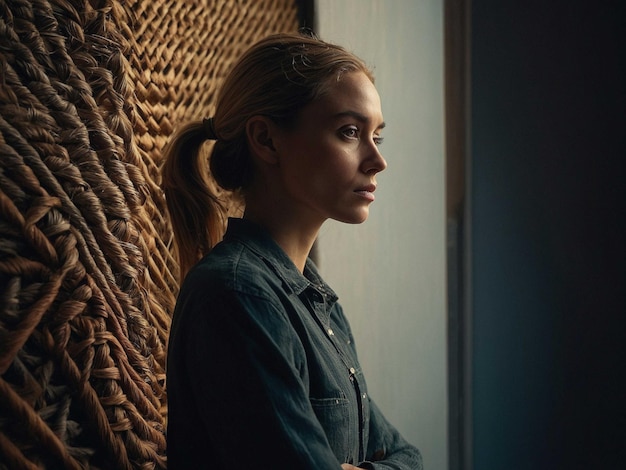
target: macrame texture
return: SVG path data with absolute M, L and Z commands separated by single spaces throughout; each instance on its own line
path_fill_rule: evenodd
M 0 1 L 0 468 L 17 469 L 54 468 L 150 469 L 166 467 L 165 425 L 167 417 L 165 378 L 166 342 L 177 289 L 177 266 L 172 253 L 172 237 L 160 185 L 161 150 L 177 124 L 212 114 L 215 93 L 233 61 L 253 42 L 269 33 L 297 29 L 297 11 L 294 0 L 182 0 L 89 1 L 73 0 Z

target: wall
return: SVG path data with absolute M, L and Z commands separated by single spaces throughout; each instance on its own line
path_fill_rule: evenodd
M 391 421 L 423 452 L 426 469 L 435 470 L 447 469 L 447 415 L 445 231 L 443 77 L 443 4 L 441 0 L 403 1 L 365 0 L 320 0 L 316 2 L 318 31 L 323 38 L 343 45 L 357 53 L 373 67 L 387 125 L 382 151 L 388 162 L 388 169 L 378 176 L 379 186 L 368 222 L 357 226 L 328 222 L 322 229 L 319 240 L 321 272 L 338 294 L 352 325 L 371 394 Z
M 470 236 L 473 336 L 473 469 L 575 469 L 590 468 L 608 470 L 623 468 L 626 457 L 626 408 L 624 401 L 626 282 L 624 209 L 625 112 L 624 2 L 534 1 L 473 0 L 472 4 L 471 65 L 471 111 Z

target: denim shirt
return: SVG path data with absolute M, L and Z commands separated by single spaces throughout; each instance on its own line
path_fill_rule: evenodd
M 299 469 L 339 469 L 342 462 L 372 469 L 422 469 L 421 456 L 384 417 L 370 397 L 356 353 L 352 333 L 335 294 L 319 275 L 312 261 L 308 260 L 303 274 L 264 230 L 246 220 L 230 219 L 225 239 L 189 272 L 181 289 L 175 310 L 168 348 L 167 382 L 168 404 L 168 469 L 224 468 Z

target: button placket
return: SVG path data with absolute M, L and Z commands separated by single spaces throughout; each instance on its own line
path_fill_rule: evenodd
M 359 460 L 363 460 L 365 446 L 364 439 L 365 414 L 364 403 L 366 399 L 366 395 L 361 389 L 361 385 L 357 377 L 357 369 L 349 347 L 345 348 L 351 342 L 338 341 L 339 337 L 336 336 L 331 326 L 330 317 L 326 311 L 328 307 L 327 296 L 323 289 L 316 286 L 312 285 L 311 304 L 316 313 L 315 317 L 319 326 L 335 349 L 339 358 L 348 371 L 349 380 L 352 385 L 355 394 L 357 418 L 358 426 Z

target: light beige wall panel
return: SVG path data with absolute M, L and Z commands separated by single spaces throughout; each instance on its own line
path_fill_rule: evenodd
M 432 470 L 447 469 L 447 397 L 445 240 L 443 28 L 443 0 L 318 0 L 316 5 L 318 20 L 317 32 L 325 39 L 344 45 L 365 59 L 374 69 L 387 125 L 382 150 L 389 164 L 388 169 L 378 176 L 379 187 L 366 224 L 352 226 L 331 222 L 325 225 L 320 236 L 320 265 L 324 277 L 337 292 L 352 325 L 371 394 L 392 422 L 422 451 L 426 468 Z

